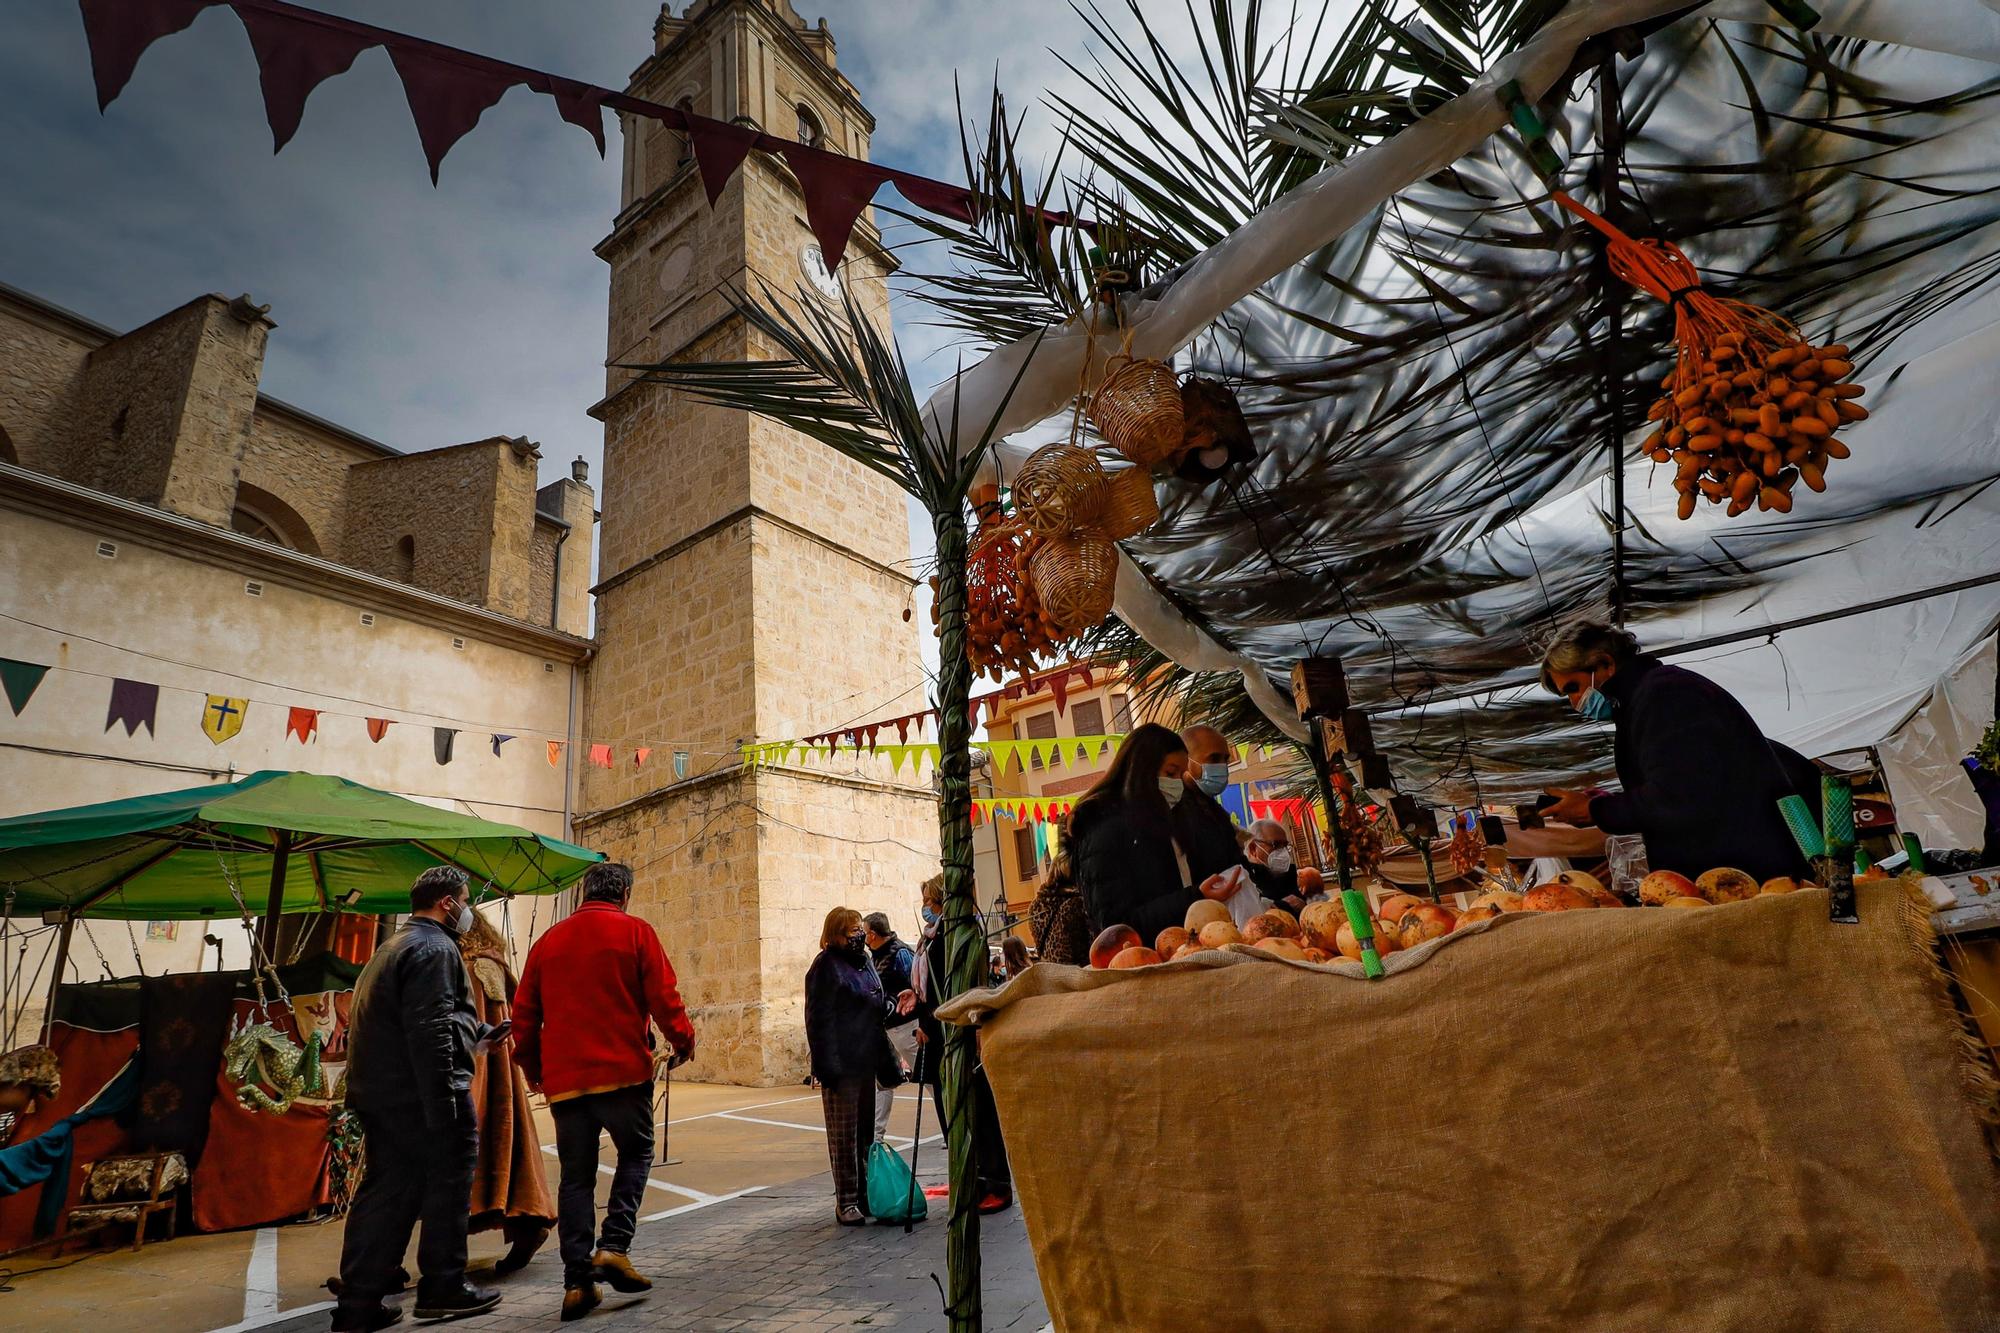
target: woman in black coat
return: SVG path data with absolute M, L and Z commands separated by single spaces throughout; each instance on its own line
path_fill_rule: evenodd
M 805 1021 L 812 1075 L 819 1085 L 836 1194 L 836 1217 L 841 1225 L 861 1225 L 865 1220 L 865 1155 L 872 1142 L 877 1077 L 886 1060 L 896 1059 L 885 1032 L 885 1023 L 894 1016 L 911 1013 L 915 997 L 907 989 L 893 1001 L 885 993 L 867 951 L 860 912 L 836 906 L 825 919 L 819 952 L 805 978 Z
M 1642 834 L 1650 869 L 1675 871 L 1692 878 L 1712 869 L 1731 866 L 1763 881 L 1777 877 L 1810 878 L 1810 869 L 1776 803 L 1787 795 L 1801 795 L 1818 822 L 1820 770 L 1797 753 L 1764 737 L 1741 703 L 1708 679 L 1640 652 L 1636 640 L 1623 630 L 1585 621 L 1564 631 L 1544 655 L 1541 682 L 1589 720 L 1612 723 L 1615 731 L 1615 761 L 1622 792 L 1560 791 L 1544 817 L 1576 826 L 1595 826 L 1610 834 Z
M 1196 887 L 1185 850 L 1177 846 L 1170 811 L 1186 794 L 1187 752 L 1179 734 L 1150 722 L 1130 732 L 1111 767 L 1079 801 L 1071 814 L 1066 842 L 1091 923 L 1099 931 L 1118 923 L 1133 927 L 1148 945 L 1168 926 L 1182 926 L 1188 907 L 1200 897 L 1227 898 L 1230 888 L 1213 876 Z

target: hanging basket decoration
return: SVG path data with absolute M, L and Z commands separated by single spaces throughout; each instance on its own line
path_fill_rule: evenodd
M 1101 435 L 1128 460 L 1148 470 L 1180 453 L 1183 445 L 1183 411 L 1180 387 L 1172 367 L 1164 361 L 1136 359 L 1121 353 L 1107 363 L 1108 373 L 1090 399 L 1089 418 Z
M 1202 485 L 1218 479 L 1230 468 L 1254 461 L 1255 455 L 1249 428 L 1234 390 L 1223 381 L 1191 375 L 1182 381 L 1180 391 L 1183 413 L 1183 451 L 1175 471 L 1180 478 Z
M 1096 627 L 1110 614 L 1113 605 L 1117 564 L 1115 545 L 1107 538 L 1094 532 L 1071 537 L 1051 537 L 1027 558 L 1028 573 L 1047 620 L 1058 633 L 1066 637 Z
M 1160 520 L 1161 512 L 1155 492 L 1153 478 L 1145 468 L 1133 467 L 1111 474 L 1104 490 L 1104 500 L 1099 520 L 1103 534 L 1115 542 L 1138 535 Z
M 991 519 L 981 528 L 967 561 L 966 598 L 966 652 L 974 671 L 998 681 L 1009 671 L 1032 675 L 1037 655 L 1052 653 L 1059 641 L 1045 615 L 1032 580 L 1025 576 L 1028 558 L 1045 540 L 1025 534 L 1019 525 Z M 941 619 L 935 600 L 937 578 L 930 579 L 933 592 L 932 618 L 934 625 Z
M 1092 450 L 1070 442 L 1046 445 L 1028 457 L 1013 481 L 1011 495 L 1015 516 L 1036 534 L 1044 536 L 1063 535 L 1097 523 L 1106 499 L 1106 475 Z
M 1635 240 L 1558 190 L 1553 198 L 1609 238 L 1608 258 L 1614 274 L 1672 306 L 1679 359 L 1647 417 L 1657 425 L 1641 449 L 1653 462 L 1675 464 L 1679 518 L 1690 519 L 1701 499 L 1726 506 L 1731 518 L 1750 510 L 1789 512 L 1799 480 L 1816 492 L 1825 490 L 1825 472 L 1833 460 L 1849 457 L 1850 449 L 1834 435 L 1841 427 L 1870 415 L 1856 400 L 1865 390 L 1850 379 L 1854 369 L 1846 345 L 1813 346 L 1789 322 L 1769 310 L 1707 293 L 1692 262 L 1671 243 Z

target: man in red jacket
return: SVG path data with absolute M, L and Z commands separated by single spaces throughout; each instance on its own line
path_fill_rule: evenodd
M 665 1035 L 679 1061 L 692 1057 L 696 1038 L 678 993 L 675 974 L 651 925 L 627 912 L 634 874 L 626 864 L 600 863 L 585 873 L 582 906 L 535 941 L 523 968 L 513 1011 L 515 1058 L 531 1084 L 546 1095 L 555 1121 L 561 1180 L 558 1196 L 558 1239 L 566 1274 L 562 1320 L 580 1319 L 599 1304 L 599 1277 L 621 1293 L 649 1290 L 652 1282 L 636 1271 L 627 1255 L 653 1154 L 652 1095 L 655 1058 L 648 1020 Z M 618 1157 L 601 1233 L 597 1232 L 594 1203 L 600 1133 L 609 1132 Z

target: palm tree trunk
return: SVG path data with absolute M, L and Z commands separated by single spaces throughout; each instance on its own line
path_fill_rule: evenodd
M 948 998 L 984 984 L 987 979 L 987 951 L 975 890 L 970 816 L 969 701 L 973 674 L 966 652 L 966 587 L 967 528 L 960 504 L 933 513 L 937 560 L 940 670 L 935 701 L 941 750 L 939 819 L 944 881 L 943 925 L 947 963 L 944 991 Z M 978 1333 L 981 1327 L 978 1191 L 973 1067 L 976 1061 L 976 1034 L 970 1027 L 948 1027 L 941 1073 L 949 1164 L 950 1204 L 947 1243 L 949 1329 L 954 1333 Z

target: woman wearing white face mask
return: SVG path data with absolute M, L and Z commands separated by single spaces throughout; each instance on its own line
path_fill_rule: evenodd
M 1614 727 L 1614 756 L 1622 792 L 1557 790 L 1543 817 L 1564 824 L 1597 827 L 1610 834 L 1643 834 L 1649 866 L 1693 876 L 1718 867 L 1735 867 L 1761 880 L 1782 876 L 1808 878 L 1811 870 L 1790 834 L 1776 803 L 1785 795 L 1800 794 L 1818 817 L 1818 768 L 1796 752 L 1766 739 L 1740 702 L 1706 678 L 1643 653 L 1629 632 L 1587 621 L 1563 630 L 1545 653 L 1540 676 L 1544 687 L 1565 698 L 1582 717 Z
M 1180 736 L 1164 727 L 1148 722 L 1130 732 L 1111 767 L 1079 801 L 1071 815 L 1067 843 L 1093 931 L 1120 924 L 1132 926 L 1149 945 L 1164 928 L 1182 925 L 1188 906 L 1200 895 L 1223 901 L 1233 888 L 1198 875 L 1190 868 L 1188 850 L 1177 842 L 1172 812 L 1189 792 L 1184 778 L 1189 757 Z

